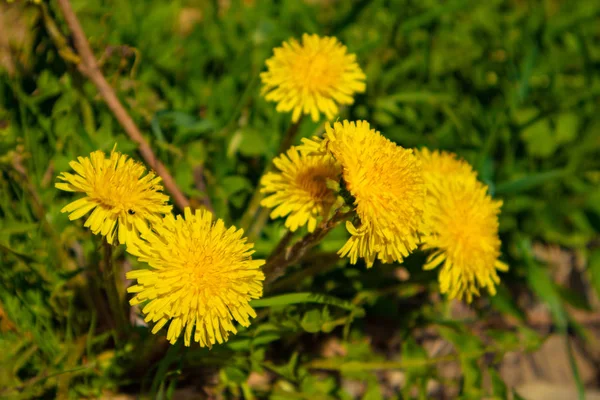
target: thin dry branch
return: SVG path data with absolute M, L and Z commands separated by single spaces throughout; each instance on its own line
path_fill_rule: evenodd
M 69 0 L 57 0 L 59 6 L 73 37 L 76 50 L 80 58 L 80 62 L 76 64 L 80 72 L 94 83 L 101 96 L 129 137 L 138 144 L 140 154 L 148 165 L 162 178 L 165 188 L 171 195 L 175 204 L 181 209 L 189 205 L 189 201 L 177 185 L 170 173 L 155 155 L 149 144 L 144 138 L 136 124 L 122 105 L 113 89 L 106 80 L 100 69 L 79 21 L 71 6 Z

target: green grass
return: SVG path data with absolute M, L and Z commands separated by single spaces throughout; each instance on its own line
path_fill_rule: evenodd
M 465 378 L 455 383 L 465 398 L 480 398 L 484 392 L 483 373 L 490 366 L 485 354 L 535 350 L 544 338 L 528 328 L 521 298 L 535 299 L 548 305 L 557 331 L 586 339 L 587 331 L 569 316 L 569 307 L 591 309 L 588 293 L 569 291 L 553 280 L 550 268 L 533 255 L 533 243 L 555 244 L 589 261 L 580 278 L 599 291 L 598 235 L 600 226 L 600 3 L 596 1 L 485 1 L 463 0 L 435 1 L 268 1 L 139 1 L 73 0 L 72 2 L 107 79 L 194 206 L 202 196 L 192 172 L 202 166 L 208 194 L 218 217 L 238 225 L 263 169 L 274 156 L 291 119 L 261 97 L 259 75 L 274 47 L 305 32 L 337 36 L 356 56 L 367 77 L 367 91 L 341 112 L 340 119 L 365 119 L 392 140 L 405 147 L 427 147 L 454 151 L 473 165 L 494 196 L 504 201 L 500 223 L 503 259 L 511 266 L 495 299 L 485 295 L 473 305 L 477 321 L 451 320 L 448 302 L 439 298 L 435 272 L 421 272 L 422 254 L 415 254 L 404 263 L 412 278 L 404 284 L 394 278 L 395 265 L 351 266 L 330 256 L 346 238 L 343 228 L 334 230 L 307 261 L 290 269 L 299 278 L 274 287 L 271 300 L 260 300 L 259 319 L 228 342 L 211 350 L 165 345 L 163 332 L 154 337 L 144 326 L 133 327 L 126 340 L 120 340 L 110 328 L 95 269 L 101 259 L 100 240 L 60 211 L 73 197 L 54 188 L 55 176 L 69 169 L 68 161 L 97 149 L 110 151 L 116 142 L 119 150 L 139 159 L 136 149 L 90 83 L 59 55 L 36 5 L 17 1 L 10 10 L 18 14 L 1 54 L 13 54 L 0 70 L 0 398 L 77 398 L 124 392 L 169 399 L 176 389 L 207 386 L 230 397 L 313 398 L 348 398 L 337 377 L 364 380 L 369 400 L 382 396 L 373 370 L 401 368 L 423 395 L 427 378 L 437 379 L 436 358 L 428 359 L 418 338 L 426 326 L 454 345 Z M 281 220 L 270 221 L 256 239 L 257 256 L 267 256 L 284 231 Z M 391 354 L 369 344 L 373 325 L 380 325 L 404 343 Z M 343 359 L 323 360 L 311 342 L 336 336 L 347 350 Z M 497 332 L 479 329 L 491 318 L 510 316 L 517 326 Z M 277 383 L 263 388 L 247 384 L 249 373 L 272 373 Z M 304 119 L 298 136 L 320 133 L 323 125 Z M 48 3 L 49 12 L 65 35 L 69 32 L 54 1 Z M 338 369 L 340 375 L 324 375 L 309 367 L 320 363 Z M 498 375 L 492 372 L 493 389 L 500 398 L 507 391 Z M 116 262 L 138 264 L 120 251 Z M 0 15 L 9 13 L 6 3 L 0 3 Z

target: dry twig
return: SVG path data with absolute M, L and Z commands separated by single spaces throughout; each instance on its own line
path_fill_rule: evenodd
M 138 144 L 140 154 L 148 165 L 162 178 L 166 190 L 172 195 L 174 203 L 181 209 L 189 205 L 189 201 L 180 189 L 166 167 L 158 160 L 149 144 L 144 138 L 136 124 L 122 105 L 113 89 L 106 80 L 100 69 L 79 21 L 71 6 L 69 0 L 57 0 L 66 22 L 71 32 L 80 61 L 76 64 L 81 73 L 92 81 L 97 88 L 101 96 L 129 137 Z

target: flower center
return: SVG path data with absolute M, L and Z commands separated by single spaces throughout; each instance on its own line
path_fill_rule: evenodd
M 203 246 L 198 246 L 196 242 L 192 241 L 190 246 L 186 252 L 188 276 L 188 286 L 190 290 L 194 290 L 199 294 L 203 294 L 207 297 L 215 295 L 225 286 L 227 286 L 227 275 L 222 273 L 223 269 L 223 260 L 215 256 L 212 249 L 208 249 Z
M 131 214 L 136 212 L 135 205 L 139 203 L 139 189 L 137 178 L 125 174 L 119 175 L 115 174 L 107 180 L 99 181 L 94 185 L 94 191 L 89 195 L 106 207 L 112 209 L 113 212 L 127 212 Z
M 313 92 L 328 88 L 336 85 L 341 74 L 340 67 L 332 64 L 329 55 L 318 52 L 316 53 L 301 55 L 299 61 L 293 64 L 294 74 L 298 79 L 299 87 L 307 90 Z
M 331 193 L 326 183 L 327 179 L 332 177 L 331 171 L 317 167 L 313 167 L 307 169 L 296 177 L 298 186 L 310 194 L 311 198 L 317 201 L 324 201 Z

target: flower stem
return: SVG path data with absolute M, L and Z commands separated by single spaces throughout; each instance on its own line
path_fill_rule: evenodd
M 260 204 L 264 196 L 260 189 L 260 182 L 263 176 L 273 170 L 273 161 L 271 160 L 264 170 L 260 178 L 247 208 L 241 219 L 240 226 L 247 233 L 250 240 L 252 240 L 258 236 L 268 217 L 268 210 L 262 209 L 258 215 Z M 301 117 L 297 122 L 293 123 L 288 129 L 281 142 L 277 154 L 278 155 L 283 152 L 292 145 L 296 134 L 298 132 L 302 119 Z
M 302 121 L 302 116 L 300 119 L 291 125 L 288 129 L 281 142 L 278 150 L 278 154 L 283 152 L 291 146 L 294 140 L 295 136 L 299 129 L 300 125 Z
M 117 337 L 121 337 L 127 331 L 129 324 L 129 320 L 127 314 L 127 308 L 123 299 L 120 295 L 118 287 L 119 287 L 117 280 L 119 279 L 119 275 L 116 271 L 116 266 L 113 262 L 113 246 L 104 240 L 103 241 L 103 253 L 104 261 L 102 271 L 103 286 L 107 296 L 110 309 L 114 319 L 115 326 L 117 333 Z
M 320 226 L 313 232 L 306 235 L 290 247 L 280 244 L 276 247 L 276 251 L 270 256 L 263 268 L 265 276 L 264 286 L 268 285 L 283 275 L 287 267 L 298 262 L 306 255 L 307 251 L 316 245 L 336 226 L 342 221 L 346 219 L 354 213 L 352 212 L 344 212 L 337 211 L 332 218 Z M 286 234 L 281 241 L 289 241 L 290 237 Z
M 340 256 L 335 252 L 330 252 L 326 253 L 320 252 L 315 252 L 307 256 L 303 261 L 307 263 L 307 266 L 301 268 L 297 271 L 277 281 L 272 283 L 269 287 L 265 289 L 265 293 L 282 292 L 295 287 L 306 278 L 326 273 L 327 272 L 334 268 L 340 259 Z

